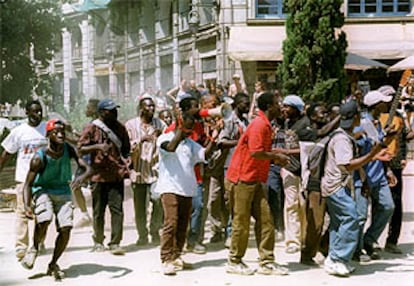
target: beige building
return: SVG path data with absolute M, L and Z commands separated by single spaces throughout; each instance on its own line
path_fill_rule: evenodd
M 139 9 L 127 9 L 125 17 L 128 21 L 129 30 L 125 33 L 118 35 L 109 29 L 108 11 L 104 9 L 94 10 L 88 14 L 78 11 L 83 2 L 95 3 L 103 1 L 91 0 L 84 0 L 77 4 L 66 4 L 62 7 L 65 17 L 70 24 L 62 33 L 62 49 L 58 52 L 48 68 L 40 71 L 53 74 L 56 79 L 56 98 L 63 98 L 64 105 L 69 108 L 72 102 L 81 96 L 102 98 L 108 96 L 119 98 L 135 98 L 146 91 L 166 90 L 179 84 L 181 78 L 192 79 L 207 85 L 211 82 L 225 84 L 231 81 L 231 75 L 236 72 L 240 74 L 251 92 L 255 80 L 263 79 L 269 82 L 271 87 L 277 85 L 276 66 L 282 59 L 282 43 L 286 36 L 284 23 L 286 17 L 281 0 L 149 0 L 139 2 Z M 349 52 L 384 62 L 388 64 L 414 54 L 414 0 L 345 0 L 342 9 L 346 17 L 346 22 L 343 28 L 347 35 Z

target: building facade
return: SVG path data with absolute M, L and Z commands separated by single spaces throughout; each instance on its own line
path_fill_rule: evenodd
M 182 78 L 195 80 L 208 86 L 212 82 L 226 84 L 231 81 L 231 75 L 236 72 L 242 75 L 242 79 L 251 91 L 257 78 L 265 80 L 272 86 L 277 86 L 276 68 L 282 57 L 282 43 L 286 36 L 285 27 L 286 12 L 282 0 L 170 0 L 132 1 L 140 9 L 126 9 L 127 28 L 121 33 L 114 32 L 114 27 L 110 29 L 108 11 L 104 9 L 95 10 L 88 13 L 79 12 L 74 4 L 65 4 L 62 9 L 69 25 L 62 33 L 62 49 L 56 53 L 54 59 L 48 68 L 40 71 L 54 74 L 56 81 L 56 94 L 63 99 L 64 106 L 68 109 L 80 96 L 101 98 L 109 96 L 116 98 L 128 98 L 133 99 L 145 92 L 165 91 L 179 84 Z M 390 63 L 414 54 L 414 0 L 345 0 L 342 9 L 347 19 L 343 28 L 347 35 L 348 51 L 366 57 Z

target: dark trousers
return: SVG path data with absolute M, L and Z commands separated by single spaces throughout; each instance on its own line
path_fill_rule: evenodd
M 92 193 L 93 213 L 93 226 L 94 232 L 93 239 L 95 243 L 103 243 L 105 236 L 104 237 L 105 214 L 106 206 L 108 206 L 111 214 L 111 239 L 109 245 L 119 244 L 122 238 L 123 232 L 123 209 L 124 187 L 124 183 L 122 180 L 121 182 L 97 183 Z
M 148 202 L 148 198 L 150 195 L 150 184 L 132 184 L 135 218 L 135 222 L 139 237 L 140 240 L 148 240 L 147 217 Z M 156 200 L 150 199 L 152 204 L 152 208 L 150 226 L 150 231 L 153 241 L 155 237 L 159 238 L 159 231 L 161 227 L 162 223 L 162 208 L 160 199 Z
M 402 205 L 402 169 L 392 169 L 392 170 L 398 181 L 397 185 L 391 188 L 391 192 L 393 200 L 395 207 L 393 214 L 389 223 L 388 236 L 386 242 L 388 243 L 397 244 L 401 229 L 402 221 L 402 212 L 403 214 Z
M 319 251 L 326 255 L 328 253 L 329 241 L 329 233 L 327 230 L 322 237 L 322 233 L 324 224 L 324 219 L 326 211 L 326 203 L 325 198 L 322 197 L 320 192 L 315 192 L 313 191 L 308 193 L 306 205 L 306 220 L 307 222 L 305 240 L 305 244 L 301 252 L 301 260 L 307 260 L 312 259 L 316 254 Z
M 185 197 L 170 193 L 161 194 L 161 200 L 164 213 L 164 222 L 162 230 L 160 252 L 161 262 L 172 261 L 179 257 L 183 249 L 186 240 L 187 228 L 188 226 L 192 208 L 192 197 Z
M 285 228 L 284 223 L 284 193 L 282 179 L 280 175 L 280 166 L 272 164 L 270 168 L 267 184 L 268 188 L 268 200 L 272 215 L 275 228 L 277 231 L 284 232 Z

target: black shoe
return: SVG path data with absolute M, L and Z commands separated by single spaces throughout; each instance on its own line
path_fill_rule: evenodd
M 352 256 L 352 260 L 357 262 L 364 263 L 369 262 L 371 261 L 371 257 L 368 255 L 361 252 L 359 253 L 354 253 L 353 258 Z
M 212 243 L 216 243 L 221 242 L 223 241 L 223 237 L 221 233 L 217 232 L 219 233 L 216 233 L 211 237 L 209 242 Z
M 381 259 L 381 257 L 378 251 L 372 245 L 365 243 L 364 246 L 364 248 L 368 256 L 373 260 L 377 260 Z
M 403 253 L 401 249 L 395 244 L 391 243 L 387 243 L 385 246 L 384 250 L 387 252 L 395 254 L 401 254 Z
M 57 281 L 61 281 L 64 277 L 64 273 L 57 264 L 49 264 L 47 272 L 47 275 L 52 276 L 54 276 L 56 282 Z
M 301 258 L 300 261 L 301 264 L 312 267 L 319 267 L 319 264 L 315 262 L 312 258 Z
M 144 246 L 148 244 L 148 240 L 147 238 L 145 239 L 141 239 L 141 238 L 137 240 L 136 245 L 137 246 Z

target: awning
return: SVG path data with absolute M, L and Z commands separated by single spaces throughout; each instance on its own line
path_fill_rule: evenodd
M 282 45 L 283 41 L 286 37 L 284 26 L 260 27 L 245 27 L 231 27 L 230 32 L 230 37 L 228 45 L 228 54 L 231 59 L 235 61 L 280 61 L 283 59 L 282 54 Z
M 372 59 L 399 59 L 407 57 L 414 54 L 414 23 L 410 22 L 407 22 L 403 24 L 399 23 L 383 24 L 349 24 L 344 26 L 343 29 L 347 35 L 348 45 L 348 51 Z
M 347 24 L 342 29 L 347 33 L 348 47 L 347 52 L 354 53 L 372 59 L 400 59 L 414 54 L 414 23 L 407 22 L 403 24 L 399 23 L 377 24 Z M 240 61 L 280 61 L 283 59 L 282 52 L 282 46 L 283 42 L 286 37 L 285 26 L 244 26 L 242 27 L 231 27 L 228 48 L 229 57 L 233 60 Z

